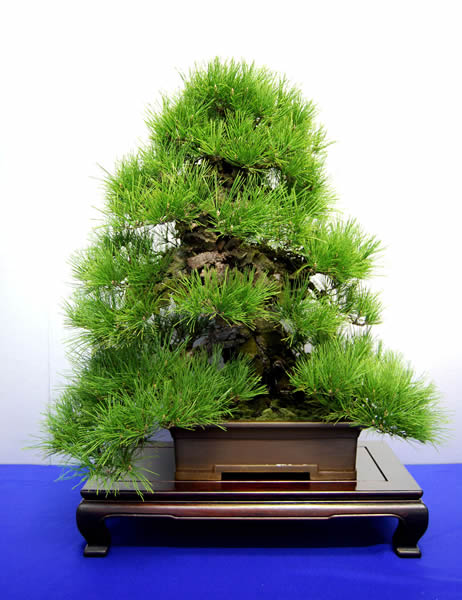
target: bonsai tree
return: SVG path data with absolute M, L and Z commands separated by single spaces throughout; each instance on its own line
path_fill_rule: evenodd
M 380 321 L 380 299 L 362 283 L 371 275 L 380 244 L 351 220 L 342 221 L 332 209 L 333 197 L 324 172 L 326 133 L 315 121 L 315 107 L 284 79 L 251 63 L 214 60 L 204 67 L 196 67 L 184 81 L 184 90 L 175 97 L 164 98 L 161 111 L 147 114 L 151 141 L 134 155 L 125 158 L 107 178 L 105 219 L 88 248 L 73 257 L 73 273 L 78 282 L 73 298 L 66 306 L 68 324 L 75 329 L 72 357 L 74 370 L 64 391 L 49 410 L 45 422 L 46 436 L 40 445 L 50 454 L 60 454 L 79 464 L 74 472 L 109 483 L 124 476 L 150 487 L 144 473 L 136 465 L 137 452 L 158 428 L 192 428 L 234 420 L 342 421 L 421 442 L 436 442 L 443 422 L 434 385 L 416 376 L 400 355 L 385 349 L 371 334 L 371 327 Z

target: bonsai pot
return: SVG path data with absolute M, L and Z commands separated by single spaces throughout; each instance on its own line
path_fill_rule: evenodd
M 295 422 L 249 422 L 238 421 L 222 423 L 225 429 L 215 426 L 208 426 L 191 430 L 174 427 L 170 429 L 175 443 L 176 480 L 286 480 L 295 479 L 321 481 L 326 480 L 356 480 L 356 457 L 357 441 L 361 428 L 345 423 Z

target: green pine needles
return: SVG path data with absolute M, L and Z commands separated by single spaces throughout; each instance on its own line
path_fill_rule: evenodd
M 136 457 L 146 440 L 160 428 L 175 426 L 190 428 L 234 419 L 343 421 L 425 443 L 438 441 L 444 420 L 434 386 L 417 377 L 399 355 L 385 350 L 372 338 L 371 327 L 380 322 L 381 302 L 363 283 L 371 275 L 380 246 L 376 239 L 364 233 L 356 221 L 341 221 L 332 209 L 333 197 L 326 180 L 324 165 L 327 144 L 324 130 L 317 124 L 315 107 L 284 79 L 251 63 L 215 60 L 184 77 L 184 89 L 173 98 L 164 98 L 161 110 L 149 114 L 150 143 L 123 161 L 107 179 L 106 219 L 87 250 L 75 255 L 72 264 L 77 287 L 66 308 L 68 324 L 73 328 L 73 372 L 59 399 L 50 407 L 45 423 L 46 435 L 40 446 L 50 454 L 60 454 L 81 466 L 74 469 L 84 477 L 96 477 L 107 484 L 125 476 L 150 488 L 146 475 L 137 467 Z
M 243 324 L 253 329 L 256 318 L 268 318 L 272 315 L 268 308 L 268 300 L 277 293 L 279 287 L 276 281 L 270 281 L 263 273 L 257 278 L 254 268 L 243 273 L 235 270 L 224 269 L 221 277 L 216 269 L 204 268 L 199 276 L 197 269 L 188 276 L 182 277 L 173 292 L 171 298 L 178 313 L 187 315 L 187 325 L 205 316 L 211 319 L 221 319 L 228 325 Z

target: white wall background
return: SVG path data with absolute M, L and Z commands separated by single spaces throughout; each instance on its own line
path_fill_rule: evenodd
M 1 375 L 0 462 L 31 463 L 44 461 L 35 452 L 22 450 L 38 432 L 40 416 L 67 366 L 60 302 L 70 294 L 69 254 L 83 245 L 99 214 L 94 207 L 102 205 L 101 165 L 111 171 L 116 160 L 132 150 L 145 138 L 144 109 L 159 99 L 159 91 L 173 91 L 182 84 L 177 73 L 214 56 L 244 58 L 286 74 L 320 107 L 320 118 L 337 144 L 331 147 L 328 169 L 342 208 L 385 242 L 386 250 L 380 275 L 372 284 L 383 291 L 384 324 L 377 330 L 388 346 L 402 351 L 419 372 L 426 372 L 441 388 L 444 404 L 452 413 L 452 438 L 438 449 L 391 442 L 400 459 L 409 463 L 462 462 L 462 413 L 458 399 L 462 383 L 461 336 L 461 241 L 462 39 L 460 33 L 462 5 L 457 1 L 301 1 L 247 0 L 162 3 L 144 0 L 17 1 L 4 2 L 0 11 L 0 187 L 1 191 L 0 364 Z

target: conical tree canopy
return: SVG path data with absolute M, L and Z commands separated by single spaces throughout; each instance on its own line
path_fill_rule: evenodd
M 161 111 L 149 113 L 150 143 L 122 162 L 107 180 L 106 220 L 87 249 L 74 257 L 73 268 L 79 286 L 67 307 L 68 323 L 76 330 L 73 351 L 74 371 L 64 392 L 48 410 L 46 450 L 78 460 L 84 476 L 95 475 L 108 481 L 125 476 L 144 481 L 133 460 L 139 446 L 159 428 L 198 426 L 232 420 L 342 420 L 407 438 L 433 442 L 439 434 L 441 418 L 434 386 L 417 377 L 399 355 L 385 350 L 372 336 L 370 327 L 380 321 L 380 301 L 363 283 L 371 273 L 380 244 L 351 220 L 342 221 L 332 209 L 333 197 L 326 180 L 324 162 L 327 143 L 324 131 L 316 122 L 315 107 L 283 78 L 251 63 L 215 60 L 184 77 L 184 88 L 176 97 L 164 98 Z

